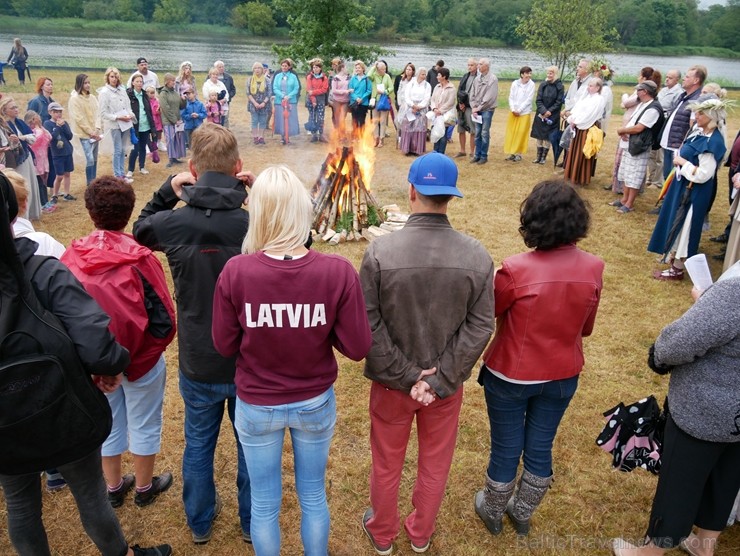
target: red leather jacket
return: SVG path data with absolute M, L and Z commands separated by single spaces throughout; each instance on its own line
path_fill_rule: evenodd
M 124 373 L 131 382 L 143 376 L 152 369 L 162 353 L 173 339 L 176 331 L 174 307 L 161 263 L 149 249 L 140 245 L 129 234 L 104 230 L 96 230 L 89 236 L 73 241 L 60 260 L 68 267 L 90 295 L 111 318 L 109 328 L 119 343 L 129 350 L 131 363 Z
M 483 356 L 485 365 L 511 379 L 528 381 L 565 379 L 579 374 L 584 364 L 582 337 L 591 334 L 599 304 L 604 264 L 602 260 L 569 244 L 552 250 L 526 252 L 507 258 L 494 278 L 496 326 L 495 337 Z

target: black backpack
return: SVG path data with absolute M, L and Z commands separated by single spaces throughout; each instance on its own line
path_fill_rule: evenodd
M 0 195 L 3 207 L 0 225 L 6 228 L 1 230 L 3 259 L 0 263 L 0 409 L 0 473 L 12 475 L 43 471 L 77 460 L 99 448 L 111 431 L 112 419 L 110 407 L 105 396 L 95 385 L 81 363 L 74 344 L 57 317 L 41 305 L 31 285 L 31 278 L 50 257 L 32 256 L 23 272 L 10 236 L 4 198 Z

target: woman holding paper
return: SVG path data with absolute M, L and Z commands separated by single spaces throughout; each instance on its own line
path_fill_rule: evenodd
M 102 122 L 104 133 L 110 134 L 113 144 L 113 171 L 115 176 L 123 179 L 130 184 L 134 180 L 125 177 L 124 162 L 125 157 L 124 148 L 124 142 L 130 134 L 130 130 L 133 126 L 134 115 L 131 109 L 130 101 L 127 93 L 121 82 L 119 69 L 110 66 L 104 74 L 106 85 L 100 89 L 98 103 L 100 118 Z
M 736 309 L 740 300 L 740 278 L 730 278 L 718 282 L 704 291 L 693 289 L 692 294 L 696 302 L 683 316 L 663 329 L 649 352 L 648 364 L 658 374 L 670 374 L 667 405 L 670 409 L 666 421 L 660 473 L 644 544 L 638 547 L 622 539 L 614 539 L 612 549 L 614 556 L 658 556 L 679 545 L 688 555 L 713 555 L 718 536 L 726 526 L 740 483 L 740 399 L 737 386 L 740 382 L 740 335 L 740 313 Z
M 726 119 L 726 103 L 713 95 L 704 95 L 688 106 L 696 114 L 696 125 L 682 145 L 678 153 L 674 156 L 675 178 L 668 191 L 648 246 L 648 251 L 663 255 L 663 261 L 671 265 L 668 269 L 654 272 L 653 277 L 661 281 L 682 280 L 684 276 L 683 260 L 697 253 L 703 223 L 711 202 L 716 179 L 715 175 L 719 162 L 723 159 L 726 149 L 721 129 Z

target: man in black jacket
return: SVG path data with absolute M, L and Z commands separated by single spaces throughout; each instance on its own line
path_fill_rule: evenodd
M 179 375 L 180 392 L 185 403 L 185 450 L 183 456 L 183 499 L 187 520 L 195 544 L 206 544 L 212 536 L 213 521 L 221 509 L 221 501 L 214 488 L 213 461 L 225 405 L 233 424 L 236 392 L 234 383 L 235 359 L 222 357 L 213 346 L 211 331 L 213 295 L 217 278 L 228 260 L 239 253 L 248 227 L 248 214 L 242 207 L 247 195 L 245 187 L 255 178 L 250 172 L 243 172 L 236 139 L 230 131 L 216 124 L 206 122 L 192 134 L 190 172 L 170 177 L 144 208 L 133 228 L 135 239 L 151 249 L 164 252 L 168 259 L 175 287 L 178 319 Z M 237 482 L 240 521 L 244 540 L 250 543 L 250 487 L 243 452 L 237 438 L 238 461 Z M 181 199 L 187 206 L 173 210 Z

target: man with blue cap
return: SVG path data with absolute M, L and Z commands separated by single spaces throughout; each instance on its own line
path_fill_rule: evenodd
M 398 493 L 407 445 L 414 417 L 417 421 L 418 443 L 418 474 L 412 495 L 413 512 L 403 521 L 413 552 L 422 553 L 429 548 L 438 512 L 442 502 L 455 447 L 464 383 L 491 336 L 494 322 L 493 261 L 479 241 L 453 230 L 446 214 L 449 200 L 463 196 L 457 186 L 458 168 L 450 158 L 436 151 L 417 158 L 411 166 L 408 177 L 411 214 L 404 229 L 374 240 L 364 254 L 360 275 L 374 342 L 367 357 L 364 374 L 372 381 L 370 405 L 372 467 L 370 481 L 370 507 L 362 518 L 363 528 L 378 555 L 390 555 L 400 528 Z

